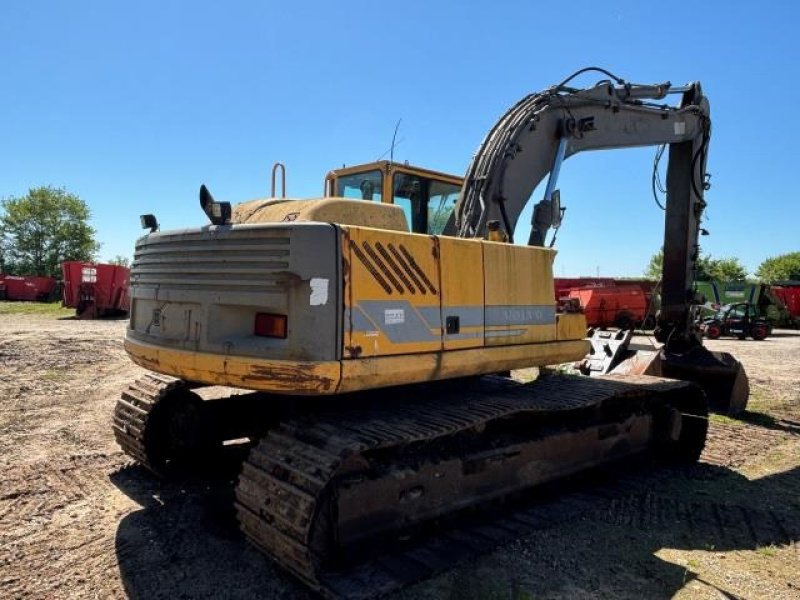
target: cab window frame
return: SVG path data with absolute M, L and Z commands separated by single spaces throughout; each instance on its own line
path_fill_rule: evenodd
M 392 171 L 391 188 L 391 202 L 404 210 L 412 232 L 428 235 L 442 235 L 445 226 L 454 209 L 455 203 L 448 211 L 445 203 L 446 218 L 438 220 L 438 231 L 431 231 L 431 191 L 438 187 L 442 191 L 433 197 L 441 197 L 435 213 L 439 213 L 443 206 L 442 202 L 446 202 L 451 195 L 460 192 L 461 186 L 456 183 L 422 173 L 400 168 Z M 419 197 L 415 199 L 412 192 L 402 196 L 398 196 L 402 179 L 398 178 L 415 179 L 420 182 L 419 189 Z M 445 193 L 448 187 L 452 188 L 451 192 Z
M 335 180 L 335 194 L 337 197 L 376 202 L 380 203 L 384 202 L 383 196 L 384 172 L 380 169 L 375 168 L 343 175 L 338 175 Z M 372 184 L 371 198 L 365 197 L 366 192 L 364 186 L 368 182 Z M 345 184 L 349 179 L 356 183 L 360 178 L 362 181 L 358 186 Z M 346 195 L 345 188 L 356 191 L 356 195 Z M 377 174 L 377 178 L 373 177 Z

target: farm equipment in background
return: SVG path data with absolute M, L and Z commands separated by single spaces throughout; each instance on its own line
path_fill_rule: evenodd
M 555 295 L 558 303 L 577 302 L 584 309 L 589 327 L 612 327 L 627 328 L 635 325 L 647 330 L 653 327 L 660 302 L 658 283 L 650 280 L 625 279 L 604 277 L 582 277 L 578 278 L 554 278 Z M 700 320 L 713 318 L 722 306 L 747 302 L 760 318 L 767 320 L 771 328 L 781 326 L 800 327 L 800 282 L 775 282 L 770 284 L 738 282 L 696 281 L 694 285 L 696 293 L 705 298 L 705 304 L 698 305 Z M 643 317 L 639 297 L 639 290 L 644 296 L 646 309 Z
M 772 331 L 772 326 L 770 321 L 760 315 L 758 309 L 754 304 L 745 302 L 721 306 L 713 316 L 702 319 L 699 326 L 703 334 L 710 339 L 717 339 L 722 336 L 734 336 L 744 340 L 748 336 L 756 340 L 764 340 Z
M 712 318 L 722 306 L 743 303 L 750 304 L 758 316 L 769 321 L 772 326 L 791 326 L 800 315 L 792 314 L 783 299 L 788 294 L 779 292 L 774 284 L 742 282 L 696 281 L 695 286 L 696 291 L 706 298 L 706 304 L 700 307 L 700 318 Z
M 0 300 L 33 301 L 45 302 L 54 300 L 58 289 L 58 283 L 56 279 L 51 277 L 33 276 L 17 276 L 0 274 Z
M 66 261 L 62 263 L 63 283 L 63 306 L 75 309 L 77 318 L 90 318 L 123 316 L 128 313 L 130 304 L 128 290 L 130 270 L 126 267 L 110 264 L 75 261 Z
M 656 324 L 656 315 L 658 307 L 657 282 L 653 281 L 636 279 L 580 277 L 581 278 L 554 278 L 554 288 L 556 301 L 567 310 L 567 305 L 578 305 L 584 313 L 589 327 L 617 327 L 623 329 L 638 327 L 651 330 Z
M 622 329 L 631 329 L 638 326 L 647 329 L 655 328 L 655 310 L 648 314 L 648 301 L 642 289 L 637 285 L 598 286 L 570 288 L 566 295 L 559 298 L 559 302 L 574 300 L 578 302 L 582 308 L 586 317 L 587 325 L 591 327 L 616 327 Z
M 769 284 L 774 295 L 782 302 L 789 314 L 790 318 L 788 324 L 796 328 L 800 328 L 800 281 L 776 281 Z
M 570 290 L 578 288 L 601 287 L 607 287 L 616 285 L 616 279 L 609 277 L 577 277 L 573 278 L 559 277 L 554 277 L 554 286 L 555 298 L 558 302 L 560 298 L 568 296 Z

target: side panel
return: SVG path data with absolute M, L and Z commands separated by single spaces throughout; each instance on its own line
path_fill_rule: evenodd
M 485 346 L 536 343 L 556 340 L 556 320 L 553 290 L 552 264 L 555 254 L 554 250 L 539 247 L 521 246 L 483 241 L 485 300 Z
M 571 340 L 582 340 L 586 337 L 587 325 L 587 320 L 585 315 L 580 313 L 567 314 L 563 313 L 557 315 L 557 322 L 556 327 L 558 341 Z
M 445 350 L 479 347 L 484 346 L 484 281 L 483 244 L 478 240 L 469 240 L 440 236 L 438 238 L 441 273 L 442 322 L 443 328 L 443 344 Z M 446 328 L 449 321 L 450 331 Z
M 442 329 L 439 286 L 439 266 L 435 251 L 435 239 L 431 236 L 419 235 L 356 227 L 343 227 L 345 251 L 349 265 L 349 274 L 346 281 L 345 342 L 344 358 L 356 358 L 439 351 L 442 347 Z

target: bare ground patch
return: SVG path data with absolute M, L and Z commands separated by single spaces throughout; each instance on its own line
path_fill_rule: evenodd
M 133 464 L 116 448 L 110 428 L 111 411 L 122 388 L 143 372 L 128 361 L 121 346 L 125 321 L 77 321 L 45 315 L 0 315 L 0 594 L 11 598 L 158 597 L 303 598 L 310 594 L 273 566 L 239 536 L 229 505 L 228 486 L 203 483 L 161 483 Z M 800 598 L 800 333 L 780 331 L 763 342 L 719 340 L 709 346 L 734 353 L 745 364 L 754 390 L 750 410 L 740 419 L 713 419 L 707 450 L 698 466 L 681 470 L 662 469 L 622 474 L 608 485 L 608 494 L 579 516 L 547 526 L 474 561 L 400 592 L 399 598 L 553 598 L 557 597 L 672 598 Z

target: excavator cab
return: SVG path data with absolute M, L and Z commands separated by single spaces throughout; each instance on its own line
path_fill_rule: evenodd
M 414 166 L 386 161 L 377 162 L 334 170 L 328 173 L 325 180 L 325 197 L 336 197 L 351 198 L 396 205 L 402 208 L 412 232 L 435 235 L 441 234 L 455 207 L 463 182 L 461 177 Z

